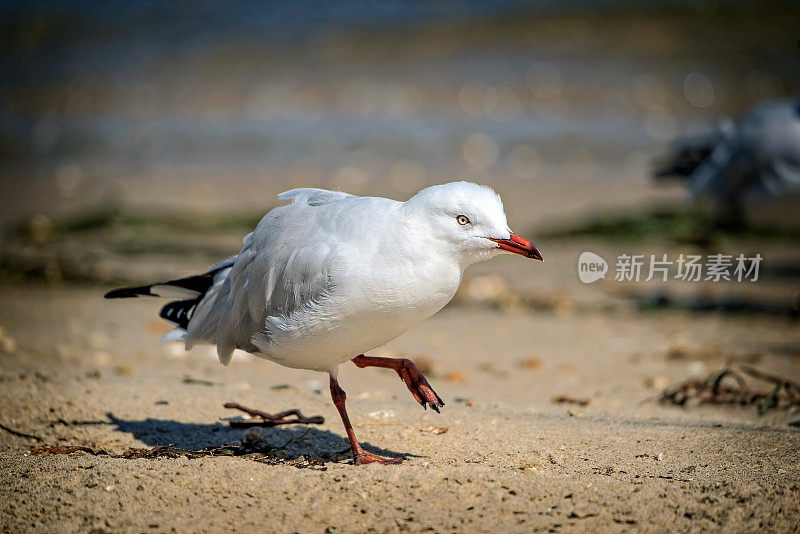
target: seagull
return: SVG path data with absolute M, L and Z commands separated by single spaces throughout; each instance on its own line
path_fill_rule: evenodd
M 710 132 L 676 140 L 670 153 L 665 156 L 653 173 L 656 179 L 678 178 L 687 180 L 692 198 L 708 198 L 725 217 L 734 218 L 741 216 L 745 200 L 753 198 L 770 198 L 797 192 L 800 188 L 800 96 L 790 100 L 769 102 L 753 107 L 736 123 L 725 117 Z
M 382 457 L 363 450 L 356 437 L 345 407 L 346 394 L 337 381 L 338 366 L 350 360 L 359 368 L 374 367 L 394 369 L 419 404 L 439 412 L 444 403 L 412 361 L 407 359 L 364 356 L 366 352 L 381 346 L 444 307 L 455 295 L 466 267 L 506 251 L 542 261 L 543 257 L 535 245 L 510 231 L 500 196 L 489 187 L 463 181 L 427 187 L 405 202 L 376 197 L 361 197 L 338 191 L 309 188 L 292 189 L 277 196 L 290 203 L 271 209 L 244 241 L 239 254 L 215 265 L 205 273 L 151 285 L 114 289 L 104 296 L 109 299 L 151 296 L 178 298 L 162 307 L 159 315 L 176 326 L 163 340 L 184 342 L 187 351 L 197 344 L 215 344 L 220 363 L 228 365 L 236 348 L 287 367 L 328 373 L 332 400 L 341 417 L 357 465 L 369 463 L 398 463 L 403 459 Z

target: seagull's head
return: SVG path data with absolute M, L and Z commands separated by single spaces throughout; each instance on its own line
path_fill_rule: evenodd
M 457 256 L 462 264 L 466 265 L 489 258 L 503 251 L 519 254 L 525 257 L 542 260 L 541 252 L 530 241 L 515 234 L 510 230 L 500 196 L 489 187 L 467 182 L 455 182 L 425 188 L 405 203 L 415 215 L 416 225 L 414 232 L 418 237 L 430 242 L 430 246 L 445 250 Z

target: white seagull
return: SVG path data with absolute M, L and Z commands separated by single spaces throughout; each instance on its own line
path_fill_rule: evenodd
M 235 348 L 289 367 L 329 373 L 331 395 L 343 421 L 357 465 L 367 463 L 399 463 L 402 459 L 381 457 L 364 451 L 357 440 L 345 409 L 346 395 L 337 382 L 338 365 L 351 360 L 360 368 L 371 366 L 394 369 L 420 404 L 438 411 L 445 404 L 410 360 L 364 356 L 365 352 L 378 348 L 444 307 L 456 293 L 466 266 L 506 251 L 542 261 L 540 251 L 529 241 L 511 232 L 500 196 L 490 188 L 465 181 L 427 187 L 404 203 L 380 197 L 360 197 L 336 191 L 309 188 L 293 189 L 277 196 L 292 202 L 269 211 L 251 234 L 245 236 L 240 254 L 219 263 L 203 274 L 142 287 L 116 289 L 106 294 L 106 298 L 161 296 L 184 298 L 164 305 L 159 315 L 177 326 L 164 340 L 184 340 L 187 351 L 197 343 L 216 345 L 219 361 L 227 366 Z

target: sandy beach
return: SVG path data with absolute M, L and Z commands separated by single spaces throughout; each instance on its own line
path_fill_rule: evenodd
M 479 266 L 453 304 L 373 354 L 403 356 L 417 360 L 446 404 L 441 414 L 421 410 L 392 372 L 342 365 L 340 376 L 356 431 L 369 451 L 402 456 L 402 465 L 352 467 L 347 443 L 322 374 L 285 368 L 240 354 L 228 368 L 220 366 L 210 348 L 184 353 L 181 347 L 158 343 L 168 326 L 154 316 L 156 301 L 103 302 L 101 288 L 4 287 L 0 319 L 7 341 L 2 359 L 2 424 L 42 440 L 1 434 L 2 523 L 7 531 L 214 531 L 258 528 L 280 532 L 446 531 L 671 530 L 796 531 L 800 494 L 798 452 L 797 410 L 776 409 L 759 416 L 757 406 L 670 406 L 657 402 L 662 389 L 693 376 L 701 377 L 730 364 L 745 364 L 796 379 L 800 371 L 800 332 L 792 319 L 759 315 L 692 314 L 675 311 L 635 312 L 623 305 L 614 312 L 597 311 L 587 303 L 620 299 L 599 287 L 591 297 L 567 269 L 580 246 L 544 243 L 540 246 L 552 263 L 525 267 L 538 282 L 519 285 L 532 302 L 554 302 L 550 309 L 503 301 L 503 289 L 477 301 L 474 286 L 492 276 L 514 282 L 522 267 L 510 257 Z M 220 418 L 233 414 L 221 406 L 230 400 L 269 412 L 298 408 L 306 415 L 323 415 L 325 424 L 265 428 L 256 443 L 274 465 L 237 457 L 127 459 L 81 452 L 63 455 L 29 453 L 36 445 L 79 445 L 119 456 L 128 449 L 173 445 L 187 450 L 241 444 L 246 430 L 229 428 Z

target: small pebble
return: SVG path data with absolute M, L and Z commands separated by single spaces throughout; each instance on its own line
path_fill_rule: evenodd
M 45 215 L 41 214 L 37 214 L 32 217 L 28 223 L 28 235 L 30 239 L 38 243 L 43 243 L 47 241 L 52 232 L 53 226 L 51 220 Z
M 526 359 L 519 362 L 519 367 L 532 370 L 541 368 L 542 363 L 541 359 L 536 357 L 532 357 L 527 359 Z
M 707 374 L 707 369 L 705 365 L 702 361 L 695 361 L 690 363 L 688 367 L 688 373 L 691 375 L 701 376 Z
M 666 377 L 662 376 L 658 376 L 656 377 L 651 377 L 646 379 L 645 385 L 653 389 L 661 391 L 665 389 L 669 386 L 669 381 Z
M 10 354 L 16 351 L 17 345 L 15 340 L 7 335 L 3 335 L 0 339 L 0 349 L 3 353 Z
M 394 418 L 395 416 L 395 412 L 391 410 L 378 410 L 368 414 L 369 417 L 376 420 Z
M 109 353 L 105 351 L 99 350 L 94 353 L 93 358 L 95 365 L 102 367 L 109 365 L 111 361 L 111 357 Z
M 115 373 L 120 376 L 130 376 L 133 374 L 133 370 L 131 366 L 126 364 L 121 364 L 114 367 Z
M 450 371 L 452 372 L 445 373 L 442 378 L 444 381 L 461 383 L 466 381 L 466 376 L 463 372 L 457 371 Z

